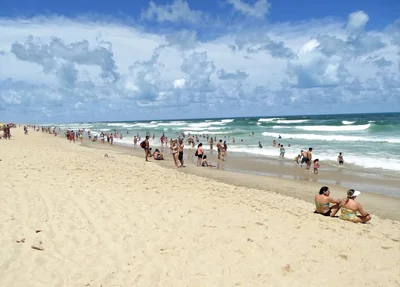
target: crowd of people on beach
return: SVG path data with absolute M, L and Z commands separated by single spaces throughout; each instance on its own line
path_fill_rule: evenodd
M 316 207 L 314 213 L 326 216 L 335 217 L 339 210 L 341 210 L 340 219 L 356 223 L 365 223 L 371 220 L 371 215 L 365 211 L 360 203 L 355 200 L 362 192 L 353 189 L 347 190 L 347 197 L 343 199 L 335 199 L 331 197 L 329 187 L 323 186 L 314 199 Z M 174 162 L 174 167 L 185 167 L 184 162 L 184 142 L 185 134 L 182 133 L 177 139 L 170 139 L 170 149 Z M 194 155 L 197 159 L 196 166 L 201 167 L 216 167 L 209 162 L 205 153 L 202 142 L 199 142 L 201 136 L 193 136 L 189 134 L 186 141 L 189 145 L 194 146 L 194 141 L 198 142 Z M 156 137 L 153 133 L 152 137 L 147 131 L 144 141 L 140 142 L 140 147 L 144 150 L 145 156 L 145 161 L 149 161 L 149 157 L 155 160 L 164 160 L 165 156 L 156 148 L 153 153 L 149 140 Z M 295 163 L 301 165 L 306 164 L 306 170 L 309 171 L 311 166 L 313 148 L 310 147 L 307 151 L 301 150 L 301 153 L 294 159 Z M 74 130 L 65 130 L 65 136 L 70 142 L 74 142 L 78 139 L 83 140 L 83 136 L 84 130 L 72 131 Z M 218 160 L 224 161 L 226 156 L 227 146 L 226 141 L 220 139 L 217 143 Z M 24 126 L 24 133 L 27 134 L 28 128 L 32 128 L 37 131 L 42 130 L 42 132 L 52 134 L 56 136 L 60 129 L 48 127 Z M 102 133 L 100 136 L 103 144 L 106 138 L 108 143 L 113 144 L 113 139 L 118 137 L 117 133 L 111 134 Z M 203 135 L 210 145 L 210 150 L 213 150 L 213 143 L 217 141 L 216 137 L 211 137 L 207 135 Z M 162 147 L 168 143 L 167 138 L 163 133 L 160 139 Z M 315 158 L 314 163 L 314 173 L 318 174 L 319 160 Z M 343 154 L 340 152 L 337 159 L 339 164 L 343 164 Z M 93 141 L 97 141 L 97 134 L 94 138 L 88 130 L 88 138 Z M 140 134 L 135 135 L 135 146 L 140 140 Z M 7 137 L 10 137 L 9 128 L 7 130 Z M 272 146 L 276 147 L 275 139 Z M 279 143 L 279 148 L 284 148 Z M 6 130 L 4 129 L 3 137 L 5 134 Z M 122 135 L 118 136 L 122 139 Z M 107 153 L 105 156 L 109 157 Z

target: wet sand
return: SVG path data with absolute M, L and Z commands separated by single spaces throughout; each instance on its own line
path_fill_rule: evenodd
M 361 190 L 364 194 L 358 199 L 368 211 L 381 217 L 396 220 L 400 220 L 400 197 L 381 194 L 383 192 L 391 192 L 397 195 L 399 194 L 400 179 L 384 175 L 355 172 L 341 168 L 335 169 L 331 167 L 329 172 L 320 171 L 319 175 L 315 175 L 311 172 L 305 172 L 305 167 L 295 166 L 293 162 L 288 161 L 239 155 L 235 153 L 229 153 L 224 161 L 218 161 L 216 151 L 209 151 L 206 146 L 205 151 L 210 162 L 217 167 L 211 168 L 196 167 L 196 157 L 194 157 L 194 149 L 185 149 L 184 158 L 187 164 L 185 168 L 179 169 L 180 172 L 198 175 L 239 186 L 271 190 L 309 202 L 313 202 L 313 197 L 323 185 L 329 186 L 335 197 L 342 198 L 346 196 L 346 191 L 351 188 Z M 112 147 L 109 143 L 92 142 L 87 140 L 83 142 L 83 146 L 87 147 L 104 149 L 109 151 L 133 155 L 144 159 L 144 151 L 138 146 L 134 147 L 120 146 L 116 141 Z M 156 161 L 150 158 L 152 162 L 168 168 L 174 168 L 173 160 L 168 147 L 158 147 L 162 153 L 166 156 L 164 161 Z M 270 178 L 280 178 L 280 187 L 271 185 Z

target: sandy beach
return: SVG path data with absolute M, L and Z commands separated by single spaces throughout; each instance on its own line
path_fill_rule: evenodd
M 12 130 L 13 137 L 11 141 L 0 140 L 1 223 L 0 286 L 238 286 L 400 286 L 400 223 L 392 219 L 398 219 L 398 199 L 370 194 L 357 198 L 372 215 L 372 221 L 366 225 L 352 223 L 313 214 L 314 206 L 311 202 L 321 183 L 270 177 L 256 180 L 256 176 L 220 170 L 194 167 L 190 162 L 187 169 L 166 168 L 172 161 L 146 163 L 143 158 L 128 154 L 116 147 L 70 143 L 64 138 L 30 130 L 26 137 L 20 128 Z M 345 197 L 344 188 L 333 189 L 333 197 Z M 392 211 L 384 213 L 386 203 Z

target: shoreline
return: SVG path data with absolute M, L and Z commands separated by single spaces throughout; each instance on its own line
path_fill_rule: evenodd
M 190 162 L 186 167 L 177 169 L 180 172 L 186 173 L 213 179 L 225 183 L 239 186 L 264 190 L 274 190 L 274 192 L 300 199 L 313 204 L 313 200 L 321 186 L 326 185 L 330 187 L 332 192 L 332 197 L 341 198 L 345 197 L 346 191 L 351 188 L 362 190 L 363 195 L 357 199 L 363 204 L 364 209 L 380 217 L 400 221 L 400 197 L 397 197 L 375 192 L 367 188 L 373 185 L 378 186 L 383 183 L 392 185 L 393 190 L 397 190 L 394 186 L 400 180 L 380 178 L 376 179 L 359 176 L 339 171 L 329 173 L 325 175 L 313 175 L 312 172 L 307 173 L 298 166 L 288 166 L 286 162 L 277 160 L 279 166 L 272 161 L 265 161 L 259 162 L 257 158 L 241 156 L 237 156 L 229 154 L 226 161 L 218 161 L 216 151 L 210 152 L 205 148 L 207 156 L 211 163 L 216 165 L 216 168 L 212 168 L 196 167 L 196 160 L 194 156 L 194 149 L 185 149 L 184 156 L 185 163 Z M 107 151 L 121 153 L 141 158 L 144 162 L 144 152 L 138 145 L 135 147 L 121 145 L 114 141 L 113 147 L 109 143 L 93 142 L 84 139 L 81 145 L 88 148 L 102 149 Z M 169 153 L 169 147 L 153 147 L 153 149 L 158 148 L 165 156 L 165 161 L 156 161 L 151 158 L 149 164 L 154 163 L 167 168 L 175 170 L 172 157 Z M 269 182 L 272 179 L 278 179 L 281 186 L 278 188 Z M 301 192 L 297 191 L 300 186 L 305 191 Z M 314 191 L 309 191 L 311 185 Z

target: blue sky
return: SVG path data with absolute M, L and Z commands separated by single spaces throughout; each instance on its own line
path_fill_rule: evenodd
M 369 1 L 359 0 L 353 1 L 227 0 L 91 1 L 69 1 L 61 4 L 56 1 L 0 1 L 0 116 L 0 121 L 67 122 L 77 121 L 242 116 L 395 111 L 400 111 L 400 0 Z

